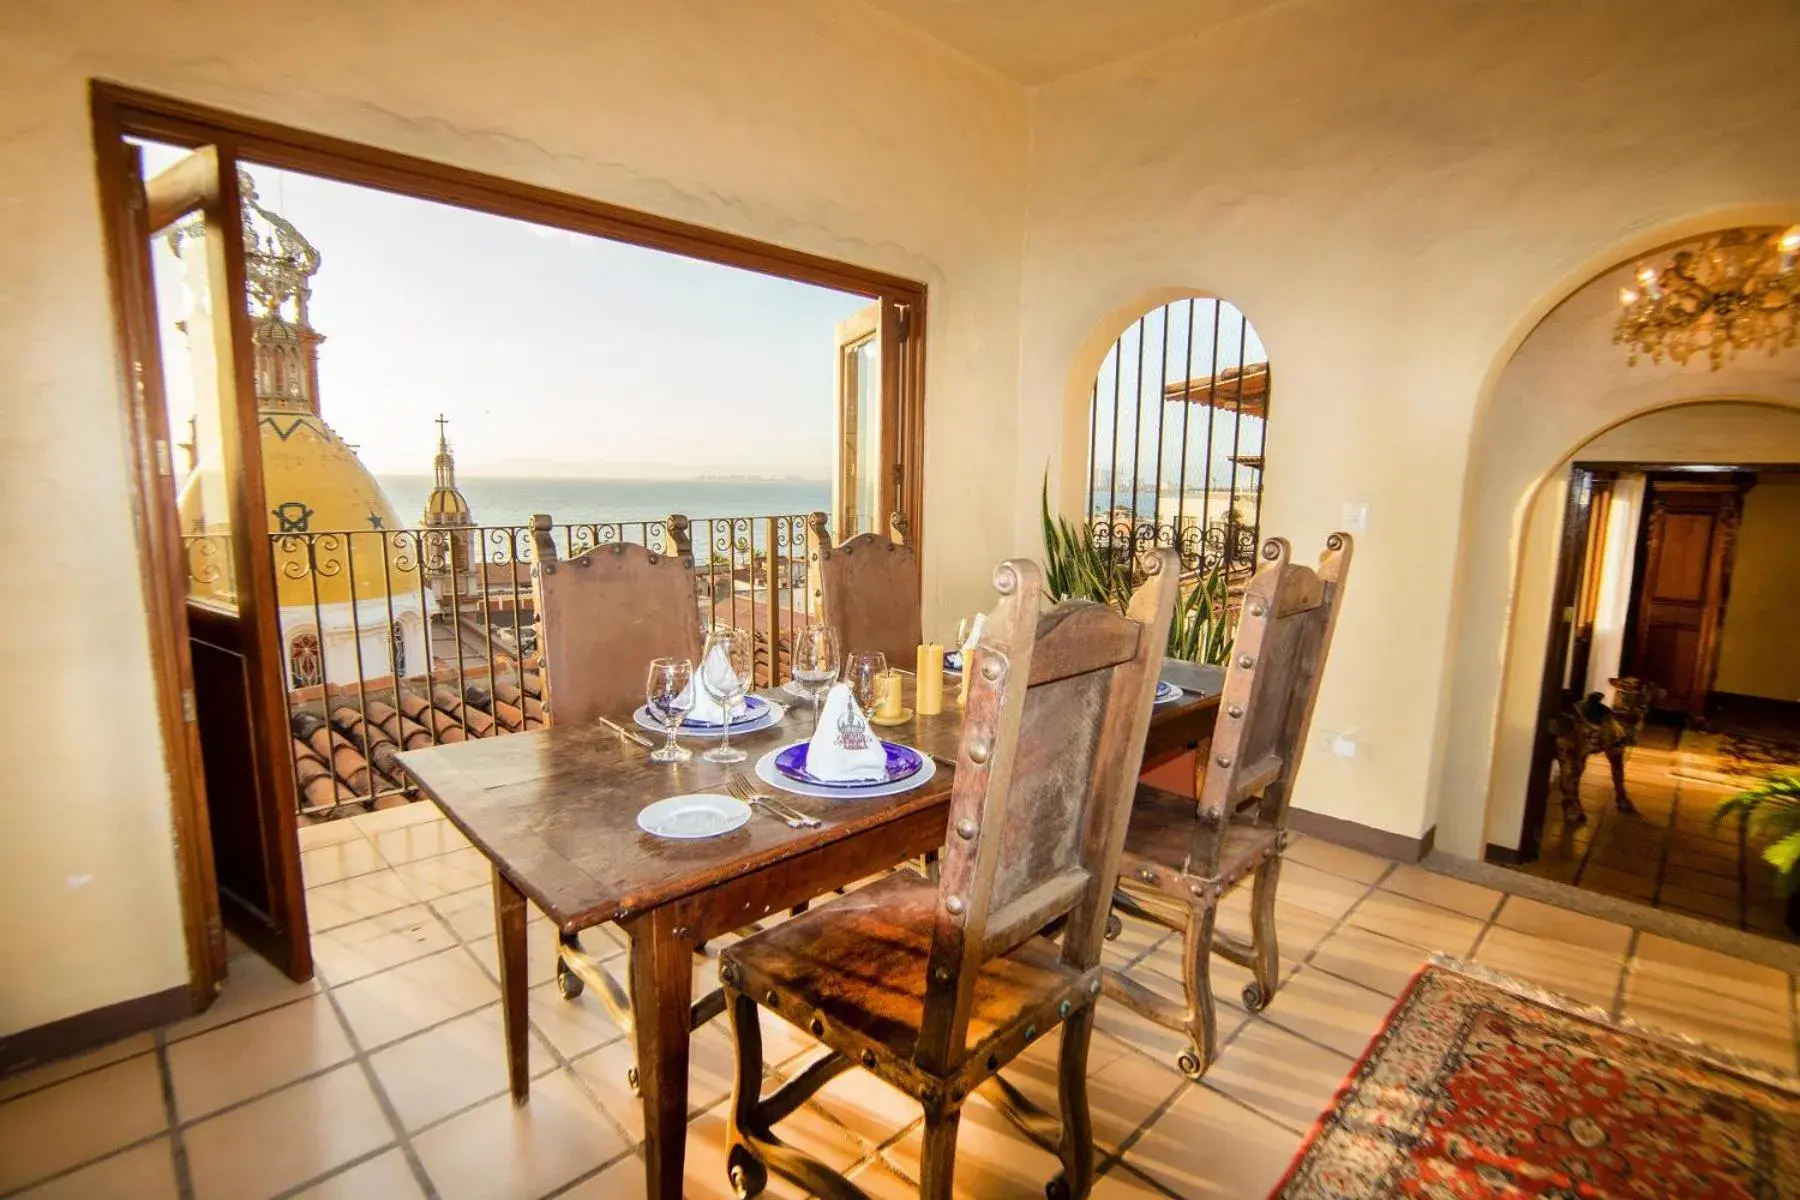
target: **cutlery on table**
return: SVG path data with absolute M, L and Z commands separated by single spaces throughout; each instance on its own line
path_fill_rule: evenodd
M 731 795 L 749 804 L 761 806 L 794 828 L 813 828 L 822 826 L 823 822 L 799 811 L 754 788 L 742 774 L 734 772 L 727 780 L 727 788 Z
M 653 748 L 654 744 L 649 738 L 634 730 L 626 728 L 612 719 L 603 716 L 599 718 L 600 723 L 622 736 L 645 748 Z

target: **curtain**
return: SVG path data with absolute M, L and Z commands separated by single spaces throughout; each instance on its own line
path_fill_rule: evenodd
M 1602 691 L 1610 704 L 1614 698 L 1607 680 L 1617 676 L 1620 672 L 1627 618 L 1633 590 L 1636 543 L 1647 487 L 1647 477 L 1641 472 L 1622 472 L 1614 484 L 1605 532 L 1587 680 L 1584 692 Z

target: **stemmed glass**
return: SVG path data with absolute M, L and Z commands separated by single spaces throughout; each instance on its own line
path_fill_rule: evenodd
M 691 752 L 677 745 L 677 730 L 695 701 L 692 690 L 693 664 L 689 658 L 660 657 L 650 663 L 646 687 L 647 709 L 666 729 L 666 744 L 650 753 L 651 760 L 660 763 L 677 763 L 691 759 Z
M 882 678 L 886 674 L 887 665 L 884 653 L 876 651 L 856 651 L 849 656 L 845 679 L 850 683 L 853 694 L 866 715 L 872 714 L 880 703 Z
M 698 673 L 698 683 L 722 708 L 725 719 L 719 744 L 703 753 L 702 758 L 711 763 L 726 764 L 741 762 L 747 757 L 745 752 L 730 745 L 730 728 L 733 708 L 748 691 L 753 665 L 753 644 L 751 635 L 744 630 L 720 626 L 713 629 L 706 640 Z
M 793 678 L 807 693 L 812 702 L 813 732 L 817 732 L 821 703 L 824 693 L 837 678 L 841 666 L 839 640 L 835 628 L 823 625 L 812 625 L 798 631 L 794 637 L 790 660 L 790 667 Z

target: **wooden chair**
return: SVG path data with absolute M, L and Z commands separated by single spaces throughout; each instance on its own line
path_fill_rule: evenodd
M 906 520 L 899 512 L 891 518 L 891 539 L 871 533 L 859 534 L 833 547 L 826 525 L 826 513 L 814 512 L 807 518 L 809 551 L 818 573 L 821 621 L 837 628 L 843 653 L 870 649 L 884 653 L 890 668 L 910 669 L 915 662 L 917 647 L 923 641 L 919 574 L 916 553 L 905 544 Z
M 534 587 L 547 712 L 552 724 L 593 724 L 602 714 L 623 721 L 645 701 L 646 670 L 652 658 L 669 656 L 699 659 L 703 642 L 687 517 L 677 514 L 669 517 L 666 528 L 671 554 L 653 552 L 640 545 L 622 542 L 597 546 L 567 560 L 560 560 L 549 515 L 535 514 L 530 521 L 535 555 Z M 628 991 L 570 934 L 559 935 L 557 978 L 562 996 L 573 1001 L 590 985 L 620 1030 L 629 1038 L 634 1027 Z M 695 1027 L 722 1011 L 722 994 L 696 1004 Z M 636 1070 L 630 1069 L 630 1082 L 636 1087 Z
M 994 578 L 1001 597 L 978 647 L 962 731 L 946 841 L 936 881 L 905 869 L 722 950 L 720 973 L 738 1046 L 729 1130 L 728 1168 L 739 1196 L 759 1194 L 771 1169 L 813 1193 L 830 1197 L 863 1196 L 860 1190 L 779 1139 L 771 1128 L 832 1078 L 856 1064 L 919 1100 L 925 1117 L 921 1196 L 950 1197 L 960 1106 L 1024 1048 L 1062 1024 L 1060 1154 L 1064 1170 L 1050 1186 L 1051 1196 L 1085 1196 L 1094 1174 L 1085 1074 L 1094 1007 L 1101 989 L 1099 958 L 1134 783 L 1141 764 L 1156 679 L 1178 586 L 1178 561 L 1164 549 L 1126 617 L 1089 601 L 1067 602 L 1040 616 L 1042 574 L 1028 561 L 1003 562 Z M 831 1052 L 764 1100 L 759 1006 L 811 1032 Z M 1032 1111 L 1013 1115 L 1024 1122 L 1049 1116 Z M 1040 933 L 1060 921 L 1055 940 Z
M 1287 829 L 1291 782 L 1300 762 L 1353 551 L 1349 535 L 1333 533 L 1317 570 L 1291 564 L 1288 542 L 1271 538 L 1261 549 L 1265 563 L 1248 584 L 1198 800 L 1145 786 L 1138 787 L 1125 847 L 1116 908 L 1183 933 L 1184 1004 L 1175 1005 L 1118 970 L 1105 972 L 1105 993 L 1150 1020 L 1189 1035 L 1190 1047 L 1178 1056 L 1177 1066 L 1192 1079 L 1203 1075 L 1215 1054 L 1216 1023 L 1209 971 L 1212 951 L 1254 972 L 1242 994 L 1246 1008 L 1260 1012 L 1274 995 L 1280 973 L 1274 906 Z M 1247 875 L 1253 875 L 1250 940 L 1214 928 L 1219 901 Z

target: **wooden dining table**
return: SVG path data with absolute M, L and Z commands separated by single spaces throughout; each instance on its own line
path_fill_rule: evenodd
M 511 1091 L 518 1104 L 528 1099 L 527 899 L 555 924 L 565 947 L 584 929 L 615 921 L 628 936 L 628 1024 L 635 1039 L 637 1085 L 643 1107 L 647 1196 L 672 1200 L 682 1195 L 691 1032 L 723 1010 L 721 993 L 692 998 L 695 951 L 709 941 L 942 846 L 961 727 L 957 677 L 948 676 L 945 713 L 879 729 L 882 738 L 916 748 L 936 760 L 936 775 L 912 791 L 883 798 L 815 799 L 769 788 L 754 780 L 753 763 L 770 750 L 811 735 L 810 709 L 779 689 L 762 695 L 788 709 L 771 729 L 731 738 L 749 757 L 731 768 L 706 762 L 698 755 L 712 739 L 691 738 L 694 759 L 674 766 L 652 763 L 645 748 L 600 725 L 561 726 L 404 752 L 397 758 L 408 777 L 492 863 L 503 1017 Z M 756 808 L 747 824 L 718 837 L 673 841 L 642 832 L 635 821 L 640 810 L 656 800 L 693 792 L 723 792 L 733 771 L 821 825 L 796 829 Z M 1146 760 L 1199 744 L 1211 734 L 1218 696 L 1188 693 L 1154 711 Z

